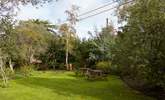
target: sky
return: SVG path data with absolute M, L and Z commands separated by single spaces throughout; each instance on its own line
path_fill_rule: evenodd
M 19 20 L 37 19 L 46 20 L 52 23 L 53 24 L 59 24 L 59 19 L 61 22 L 61 23 L 66 20 L 67 16 L 65 12 L 66 10 L 70 9 L 72 5 L 75 5 L 79 7 L 78 15 L 94 9 L 106 4 L 110 2 L 112 2 L 112 0 L 60 0 L 57 2 L 53 1 L 53 2 L 46 4 L 44 4 L 41 8 L 40 6 L 37 8 L 29 4 L 29 5 L 20 6 L 20 9 L 16 18 Z M 118 25 L 117 22 L 117 18 L 114 13 L 114 9 L 96 16 L 83 20 L 77 23 L 75 27 L 77 31 L 77 35 L 81 38 L 88 38 L 90 37 L 88 33 L 88 31 L 90 31 L 94 33 L 94 29 L 102 30 L 101 29 L 101 28 L 106 26 L 106 18 L 108 18 L 110 23 L 112 23 L 116 29 Z M 114 3 L 113 5 L 110 5 L 104 8 L 92 13 L 85 16 L 80 17 L 82 18 L 97 13 L 106 9 L 108 9 L 113 7 L 117 4 Z

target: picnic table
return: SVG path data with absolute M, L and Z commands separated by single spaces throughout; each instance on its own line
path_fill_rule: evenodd
M 88 74 L 87 75 L 88 79 L 93 79 L 102 78 L 103 76 L 103 71 L 101 70 L 88 70 Z
M 82 75 L 86 75 L 87 74 L 89 70 L 92 70 L 89 68 L 80 68 L 80 71 Z
M 88 68 L 80 68 L 80 72 L 82 76 L 83 75 L 87 77 L 89 79 L 93 79 L 102 78 L 104 75 L 102 70 L 95 70 Z

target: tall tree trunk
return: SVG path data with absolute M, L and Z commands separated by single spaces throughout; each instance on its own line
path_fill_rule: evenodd
M 32 47 L 33 46 L 30 46 L 29 51 L 29 61 L 31 65 L 34 61 L 34 51 Z
M 0 72 L 3 79 L 3 83 L 4 87 L 7 87 L 7 82 L 8 84 L 7 77 L 3 68 L 4 64 L 3 66 L 3 60 L 1 56 L 0 59 Z
M 67 32 L 66 43 L 66 69 L 69 70 L 68 62 L 68 58 L 69 46 L 68 48 L 69 44 L 69 41 L 68 34 Z
M 30 63 L 33 63 L 34 59 L 34 55 L 33 52 L 30 56 Z
M 9 66 L 12 72 L 14 73 L 14 71 L 11 59 L 9 61 Z

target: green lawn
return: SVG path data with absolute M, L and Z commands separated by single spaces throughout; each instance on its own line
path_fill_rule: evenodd
M 0 88 L 0 100 L 155 100 L 151 98 L 146 96 L 145 96 L 138 92 L 133 90 L 128 87 L 116 76 L 110 76 L 109 75 L 108 80 L 100 81 L 90 81 L 86 80 L 83 78 L 76 78 L 72 72 L 34 72 L 31 77 L 23 78 L 19 77 L 14 80 L 10 81 L 10 86 L 7 88 Z

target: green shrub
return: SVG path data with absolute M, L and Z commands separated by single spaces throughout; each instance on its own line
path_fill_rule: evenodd
M 65 63 L 61 63 L 60 62 L 59 67 L 58 69 L 62 70 L 67 69 L 65 67 Z
M 77 76 L 82 76 L 80 71 L 81 70 L 77 69 L 74 71 L 76 76 L 79 77 Z
M 120 74 L 120 71 L 117 65 L 111 65 L 110 70 L 111 74 L 118 75 Z
M 26 64 L 24 67 L 23 65 L 20 69 L 21 74 L 23 74 L 25 76 L 30 76 L 31 74 L 34 70 L 34 65 L 29 65 L 27 66 Z
M 5 71 L 6 75 L 9 79 L 14 77 L 15 75 L 14 71 L 13 73 L 12 70 L 9 68 L 5 68 Z
M 111 64 L 110 62 L 106 61 L 101 61 L 96 64 L 96 68 L 99 69 L 103 70 L 104 72 L 108 72 L 110 68 Z

